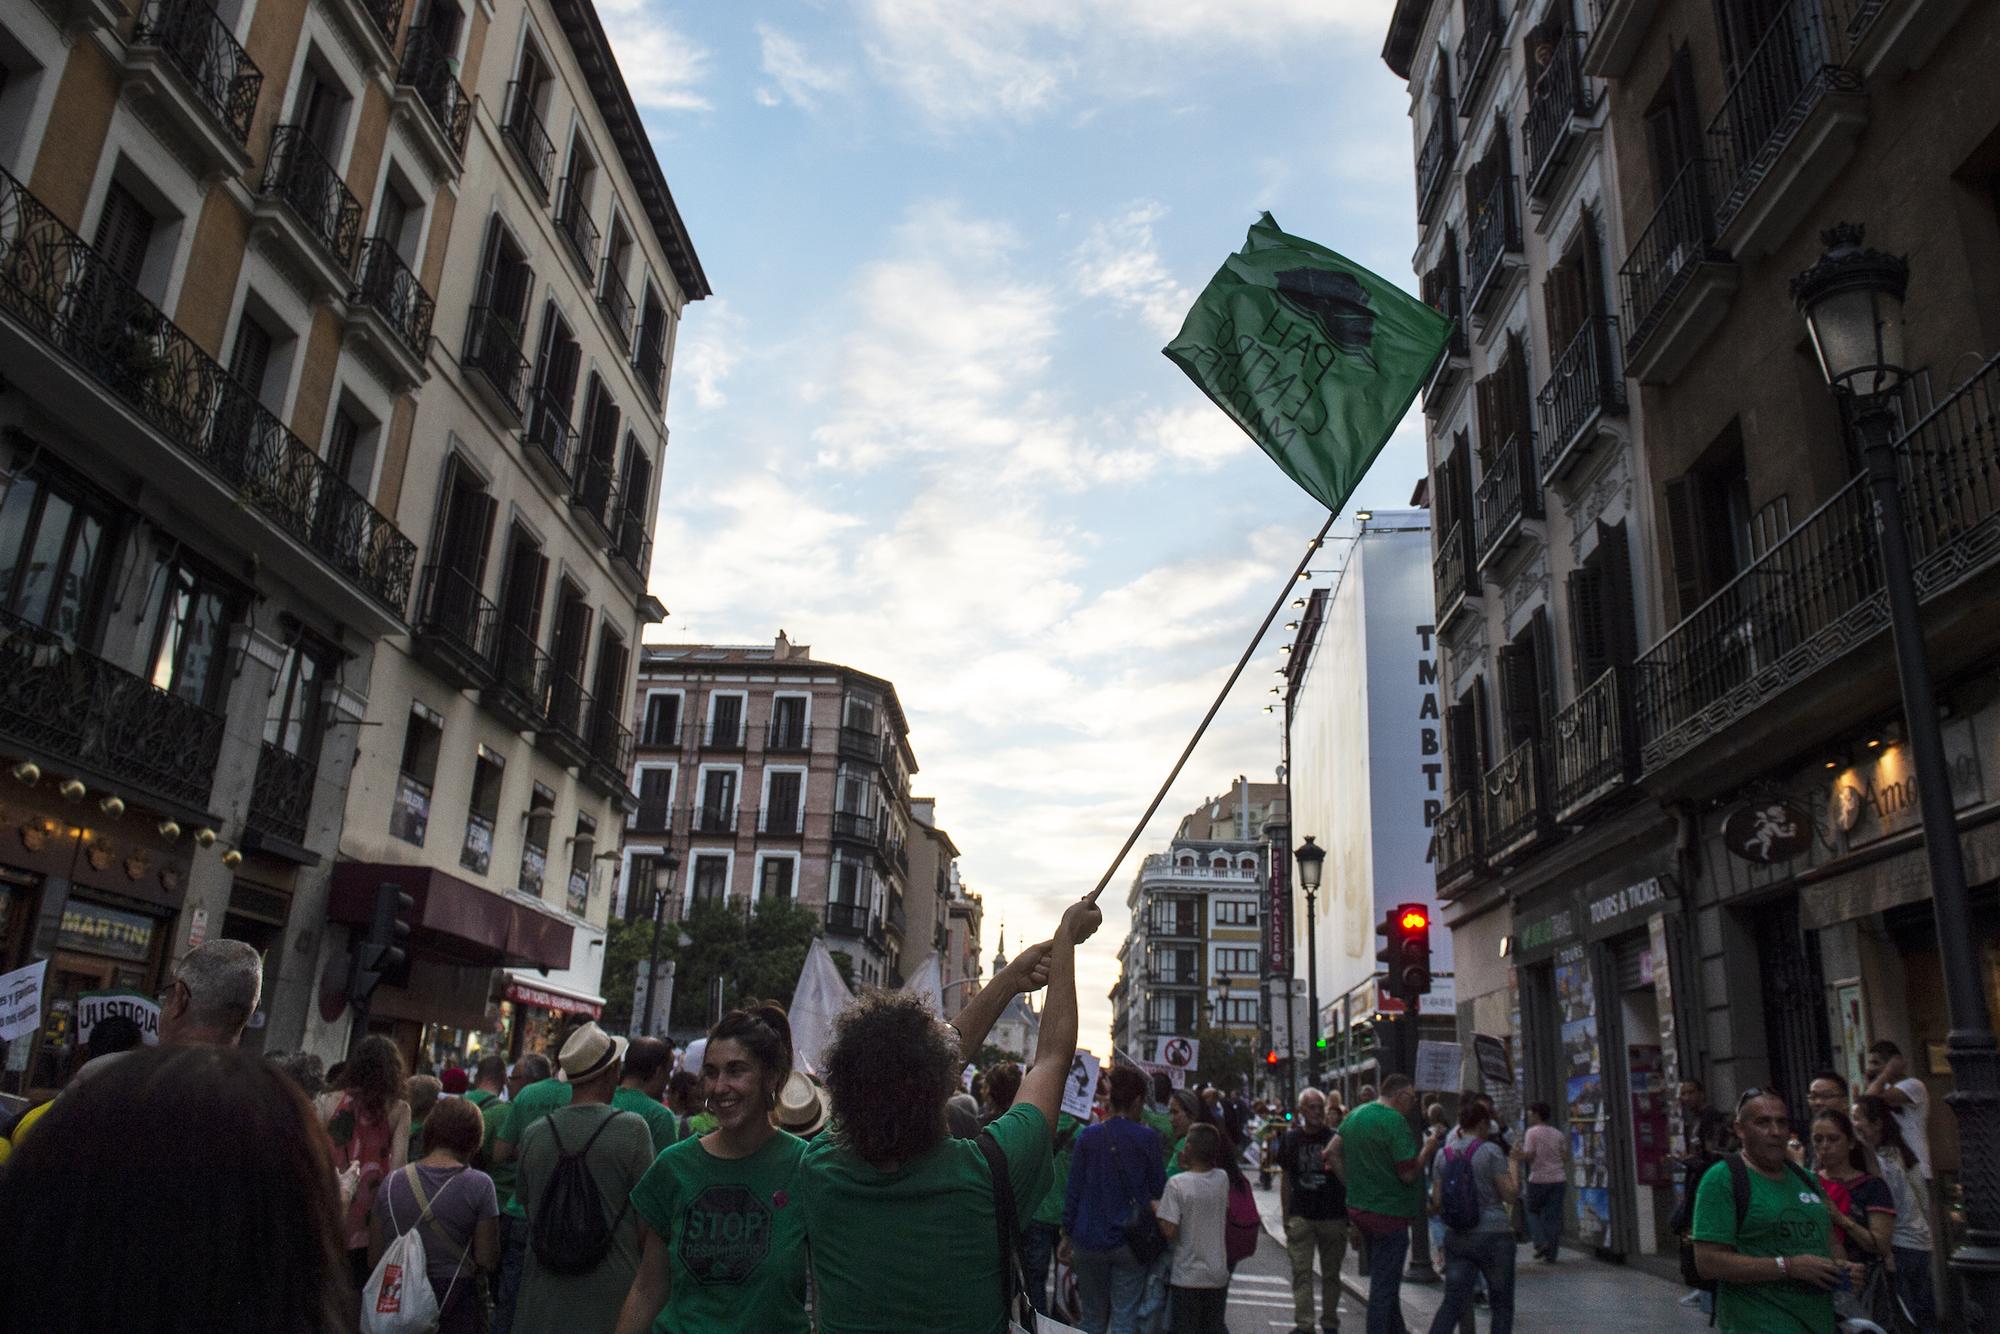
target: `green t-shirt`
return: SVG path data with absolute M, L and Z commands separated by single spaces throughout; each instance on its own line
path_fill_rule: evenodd
M 1167 1177 L 1171 1178 L 1184 1170 L 1181 1161 L 1182 1150 L 1187 1136 L 1183 1135 L 1178 1138 L 1174 1139 L 1168 1149 L 1165 1173 Z
M 1163 1150 L 1170 1165 L 1177 1155 L 1178 1141 L 1173 1132 L 1171 1118 L 1165 1113 L 1146 1106 L 1141 1109 L 1140 1116 L 1142 1123 L 1152 1128 L 1158 1133 Z
M 667 1244 L 671 1260 L 670 1296 L 651 1327 L 653 1334 L 697 1334 L 726 1329 L 770 1331 L 774 1334 L 803 1334 L 807 1329 L 803 1211 L 792 1200 L 805 1141 L 780 1130 L 751 1157 L 731 1160 L 714 1156 L 694 1137 L 680 1141 L 658 1156 L 630 1195 L 633 1209 Z
M 862 1161 L 826 1134 L 809 1143 L 802 1162 L 799 1196 L 804 1205 L 823 1334 L 897 1334 L 920 1329 L 928 1334 L 1004 1334 L 1000 1253 L 995 1233 L 992 1182 L 985 1155 L 975 1140 L 949 1139 L 895 1171 L 881 1170 Z M 1050 1192 L 1053 1171 L 1049 1125 L 1036 1107 L 1019 1102 L 985 1128 L 1002 1148 L 1023 1225 Z
M 567 1082 L 554 1078 L 549 1078 L 527 1085 L 508 1105 L 510 1109 L 496 1136 L 496 1142 L 506 1142 L 514 1146 L 515 1156 L 507 1166 L 512 1169 L 518 1164 L 521 1148 L 528 1130 L 551 1111 L 569 1105 L 573 1090 Z M 516 1190 L 510 1189 L 503 1212 L 513 1217 L 526 1219 L 527 1214 Z M 517 1185 L 518 1177 L 510 1170 L 510 1178 Z
M 1783 1178 L 1774 1181 L 1753 1168 L 1746 1170 L 1750 1187 L 1748 1208 L 1740 1229 L 1737 1223 L 1731 1174 L 1726 1161 L 1712 1166 L 1697 1187 L 1691 1233 L 1693 1240 L 1727 1245 L 1741 1255 L 1755 1257 L 1814 1255 L 1831 1258 L 1831 1221 L 1823 1196 L 1804 1172 L 1789 1166 Z M 1716 1321 L 1723 1334 L 1817 1334 L 1835 1327 L 1832 1295 L 1801 1282 L 1785 1281 L 1745 1284 L 1719 1282 L 1716 1286 Z
M 1416 1218 L 1423 1213 L 1423 1185 L 1421 1177 L 1405 1183 L 1395 1174 L 1395 1164 L 1418 1159 L 1421 1148 L 1406 1118 L 1394 1108 L 1378 1101 L 1365 1104 L 1347 1115 L 1338 1126 L 1346 1172 L 1347 1207 L 1390 1217 Z
M 650 1130 L 655 1153 L 663 1151 L 678 1140 L 677 1121 L 673 1113 L 658 1100 L 647 1096 L 642 1090 L 622 1086 L 614 1092 L 611 1105 L 618 1110 L 634 1112 L 646 1120 Z
M 1076 1134 L 1080 1133 L 1084 1123 L 1069 1114 L 1059 1112 L 1055 1139 L 1061 1142 L 1067 1135 L 1067 1141 L 1059 1151 L 1053 1153 L 1053 1175 L 1051 1188 L 1034 1213 L 1032 1222 L 1060 1225 L 1062 1221 L 1071 1156 Z

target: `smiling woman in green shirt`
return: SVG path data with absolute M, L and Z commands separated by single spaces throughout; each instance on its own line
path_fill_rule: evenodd
M 767 1003 L 727 1014 L 711 1031 L 703 1056 L 702 1080 L 717 1127 L 704 1135 L 686 1137 L 660 1153 L 631 1194 L 632 1206 L 646 1226 L 641 1261 L 618 1320 L 616 1334 L 691 1334 L 728 1328 L 798 1334 L 807 1331 L 803 1226 L 792 1188 L 805 1142 L 773 1126 L 771 1114 L 793 1061 L 789 1023 L 783 1009 Z

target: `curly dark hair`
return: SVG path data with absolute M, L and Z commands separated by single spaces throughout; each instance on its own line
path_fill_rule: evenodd
M 390 1038 L 378 1034 L 365 1037 L 346 1063 L 342 1075 L 341 1089 L 355 1095 L 356 1099 L 370 1111 L 378 1115 L 384 1114 L 393 1103 L 407 1098 L 407 1078 L 401 1052 Z
M 922 1000 L 904 991 L 865 993 L 840 1012 L 824 1065 L 833 1118 L 830 1132 L 838 1143 L 872 1165 L 909 1162 L 941 1143 L 948 1136 L 945 1102 L 958 1088 L 963 1062 L 955 1037 Z

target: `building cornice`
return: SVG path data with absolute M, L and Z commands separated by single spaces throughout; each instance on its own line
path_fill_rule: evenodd
M 1434 0 L 1397 0 L 1390 22 L 1389 30 L 1381 54 L 1385 62 L 1392 71 L 1406 80 L 1410 77 L 1415 51 Z

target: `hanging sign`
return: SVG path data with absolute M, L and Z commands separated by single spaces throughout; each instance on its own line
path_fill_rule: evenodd
M 1813 827 L 1810 817 L 1790 802 L 1781 800 L 1759 800 L 1738 807 L 1725 819 L 1722 832 L 1723 842 L 1730 852 L 1740 859 L 1758 864 L 1771 864 L 1789 860 L 1810 850 L 1813 838 Z

